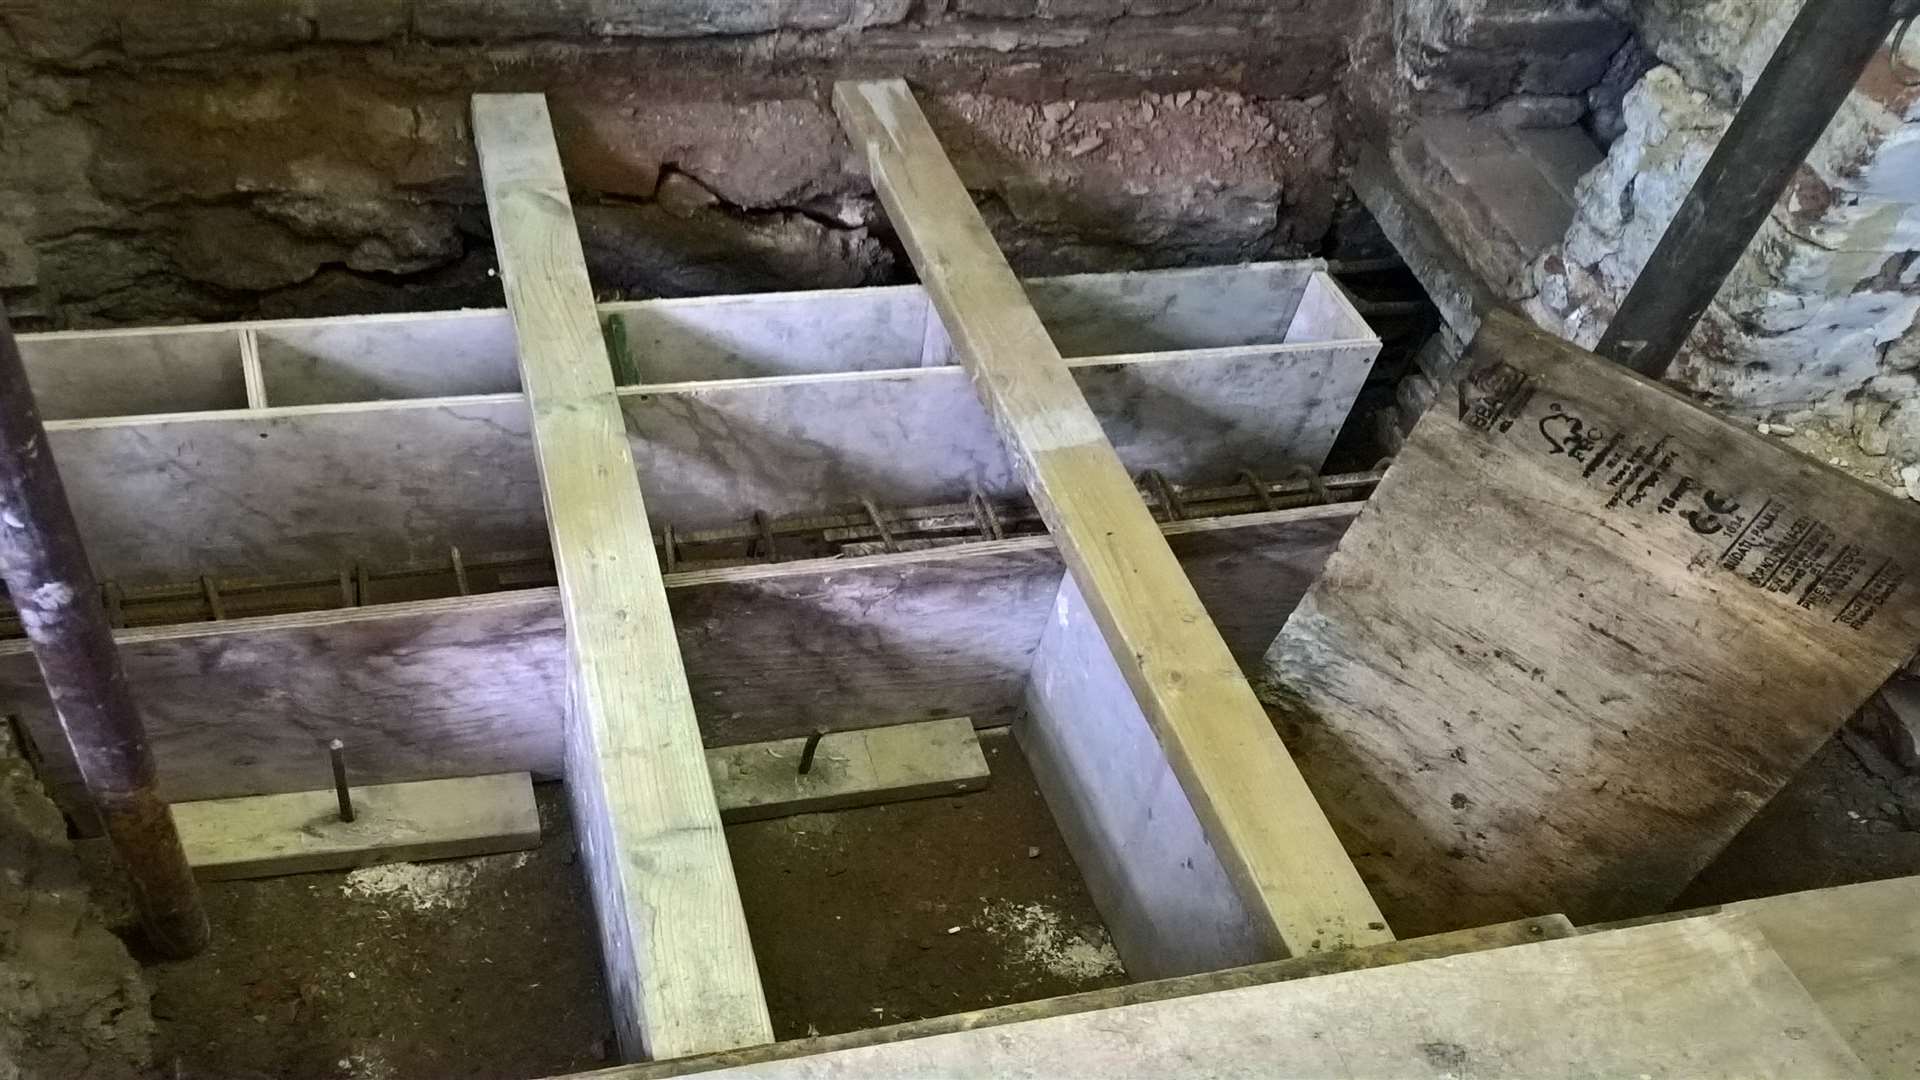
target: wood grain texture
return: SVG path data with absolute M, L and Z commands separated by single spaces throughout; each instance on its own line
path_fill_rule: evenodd
M 1107 643 L 1215 847 L 1273 954 L 1372 942 L 1392 935 L 1149 514 L 1134 494 L 1132 482 L 904 82 L 838 83 L 835 109 L 867 157 L 875 187 L 988 411 L 994 418 Z
M 1385 1080 L 1585 1076 L 1680 1080 L 1859 1077 L 1868 1073 L 1758 930 L 1741 916 L 1727 915 L 1648 926 L 966 1030 L 703 1071 L 699 1075 L 730 1078 L 971 1077 L 1078 1075 L 1122 1078 L 1295 1076 Z M 668 1066 L 602 1074 L 609 1080 L 674 1074 Z
M 49 424 L 48 436 L 98 577 L 127 585 L 189 580 L 207 572 L 219 576 L 324 573 L 362 561 L 376 564 L 440 559 L 450 544 L 475 552 L 518 550 L 545 544 L 541 495 L 524 399 L 495 396 L 370 406 L 354 405 Z
M 808 773 L 799 772 L 808 738 L 795 738 L 707 750 L 707 759 L 724 821 L 728 824 L 976 791 L 986 788 L 991 774 L 970 720 L 963 716 L 924 722 L 827 734 L 819 741 Z
M 176 801 L 305 790 L 327 785 L 325 742 L 338 736 L 354 749 L 357 781 L 390 782 L 523 770 L 549 780 L 563 775 L 564 628 L 556 589 L 537 590 L 116 632 L 124 665 L 143 709 L 165 796 Z M 1020 707 L 1029 668 L 1061 579 L 1063 564 L 1047 538 L 1037 537 L 932 551 L 668 575 L 668 597 L 705 743 L 714 747 L 797 736 L 822 726 L 837 730 L 966 714 L 984 726 L 1011 723 Z M 1169 525 L 1169 540 L 1237 657 L 1256 663 L 1357 512 L 1349 504 Z M 26 643 L 0 643 L 0 710 L 20 715 L 44 760 L 44 774 L 71 813 L 84 807 L 83 792 Z
M 1033 659 L 1024 711 L 1013 730 L 1131 979 L 1154 979 L 1247 965 L 1266 959 L 1267 943 L 1209 842 L 1153 731 L 1111 655 L 1075 582 L 1066 576 Z
M 566 752 L 569 793 L 594 900 L 616 1031 L 625 1056 L 670 1057 L 772 1040 L 771 1029 L 627 437 L 544 98 L 537 95 L 477 95 L 473 104 L 474 131 L 507 301 L 514 319 L 522 382 L 528 403 L 568 641 Z
M 1583 923 L 1642 915 L 1662 908 L 1920 643 L 1920 508 L 1864 486 L 1600 360 L 1502 316 L 1487 319 L 1458 399 L 1431 409 L 1269 655 L 1270 700 L 1284 713 L 1289 742 L 1395 925 L 1419 933 L 1556 909 Z
M 1892 1080 L 1920 1075 L 1920 1023 L 1913 1006 L 1920 997 L 1920 877 L 1907 877 L 1758 899 L 1728 905 L 1723 909 L 1751 920 L 1874 1075 Z
M 364 867 L 386 863 L 475 856 L 530 849 L 540 844 L 541 830 L 531 782 L 526 772 L 396 784 L 354 785 L 355 821 L 340 822 L 334 789 L 173 804 L 172 813 L 195 875 L 203 880 L 232 880 Z
M 248 404 L 240 378 L 240 338 L 256 337 L 265 399 L 275 407 L 517 392 L 519 385 L 511 318 L 505 310 L 464 310 L 23 335 L 19 340 L 46 419 L 96 418 L 240 408 Z M 603 321 L 620 323 L 641 381 L 648 384 L 922 367 L 931 307 L 918 285 L 612 302 L 597 307 Z M 1307 260 L 1028 279 L 1029 297 L 1063 354 L 1068 358 L 1373 338 L 1364 321 L 1347 311 L 1339 324 L 1308 334 L 1293 314 L 1323 275 L 1320 262 Z
M 252 331 L 257 339 L 267 405 L 290 406 L 515 393 L 520 389 L 512 321 L 505 312 L 462 312 L 262 324 Z
M 1555 915 L 1421 938 L 1404 939 L 1334 952 L 1324 952 L 1207 973 L 1123 984 L 1108 988 L 847 1032 L 665 1062 L 621 1067 L 592 1074 L 598 1080 L 654 1080 L 705 1073 L 721 1068 L 809 1057 L 834 1051 L 902 1042 L 934 1036 L 1094 1012 L 1225 991 L 1572 937 L 1580 932 L 1562 916 Z

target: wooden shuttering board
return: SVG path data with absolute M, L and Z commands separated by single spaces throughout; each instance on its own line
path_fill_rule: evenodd
M 503 310 L 463 310 L 116 330 L 66 331 L 20 335 L 21 349 L 46 419 L 73 419 L 417 399 L 519 391 L 511 317 Z M 598 306 L 611 340 L 644 385 L 912 368 L 951 361 L 924 292 L 917 285 L 614 302 Z M 1065 356 L 1080 358 L 1373 339 L 1362 322 L 1343 312 L 1334 324 L 1296 317 L 1305 302 L 1331 285 L 1319 261 L 1307 260 L 1028 279 L 1033 305 Z
M 560 718 L 565 696 L 565 643 L 557 589 L 537 590 L 116 632 L 116 639 L 158 760 L 162 795 L 177 801 L 305 790 L 327 784 L 325 742 L 338 736 L 348 744 L 356 782 L 378 783 L 524 770 L 549 779 L 564 774 Z M 1063 564 L 1045 536 L 947 549 L 667 575 L 668 597 L 705 743 L 722 746 L 946 716 L 969 715 L 982 725 L 1009 724 L 1019 710 L 1029 668 L 1060 583 Z M 1167 525 L 1170 543 L 1242 665 L 1256 664 L 1352 519 L 1357 507 L 1341 505 Z M 20 716 L 44 759 L 43 774 L 71 812 L 84 807 L 83 793 L 26 642 L 0 643 L 0 710 Z
M 1504 315 L 1483 327 L 1458 399 L 1432 408 L 1272 649 L 1266 673 L 1295 753 L 1397 928 L 1420 933 L 1553 909 L 1585 923 L 1646 914 L 1666 904 L 1920 643 L 1920 506 L 1889 497 Z
M 190 580 L 202 574 L 326 573 L 355 564 L 439 560 L 451 544 L 471 553 L 539 547 L 545 540 L 542 499 L 524 398 L 493 396 L 56 424 L 49 435 L 99 576 L 124 583 Z M 757 510 L 777 517 L 870 499 L 887 508 L 965 499 L 972 486 L 997 498 L 1020 492 L 1018 475 L 958 369 L 933 369 L 682 385 L 619 394 L 631 453 L 652 520 L 684 530 L 741 524 Z M 1076 377 L 1130 470 L 1158 469 L 1178 481 L 1230 482 L 1243 467 L 1271 480 L 1323 460 L 1372 362 L 1378 343 L 1358 342 L 1113 358 L 1076 368 Z
M 473 124 L 505 291 L 514 319 L 522 383 L 526 393 L 568 641 L 566 748 L 568 785 L 599 926 L 613 1018 L 624 1055 L 668 1057 L 772 1040 L 771 1029 L 658 566 L 544 97 L 481 95 L 474 99 Z
M 1033 657 L 1025 707 L 1013 730 L 1130 977 L 1155 979 L 1252 964 L 1268 958 L 1268 942 L 1234 886 L 1091 615 L 1081 591 L 1069 574 L 1064 578 Z
M 1371 942 L 1391 935 L 1155 524 L 1133 492 L 1133 484 L 903 81 L 837 84 L 835 110 L 866 154 L 876 190 L 910 253 L 951 341 L 1014 457 L 1106 641 L 1231 879 L 1236 883 L 1268 949 L 1276 953 Z
M 1742 915 L 1718 915 L 1344 972 L 1004 1023 L 967 1025 L 916 1038 L 904 1032 L 889 1041 L 727 1066 L 722 1059 L 702 1063 L 698 1075 L 736 1080 L 1080 1075 L 1147 1080 L 1173 1076 L 1339 1078 L 1343 1080 L 1452 1080 L 1456 1078 L 1627 1077 L 1667 1080 L 1772 1076 L 1805 1079 L 1869 1076 L 1866 1068 L 1758 929 Z M 687 1074 L 668 1063 L 592 1075 L 610 1080 L 633 1080 Z

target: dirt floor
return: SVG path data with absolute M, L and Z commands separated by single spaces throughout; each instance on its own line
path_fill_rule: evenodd
M 545 842 L 528 853 L 207 886 L 214 945 L 193 962 L 149 967 L 161 1061 L 171 1077 L 229 1080 L 260 1076 L 291 1078 L 532 1077 L 605 1065 L 612 1056 L 596 947 L 562 789 L 542 784 L 539 795 Z M 1117 984 L 1125 975 L 1018 749 L 1003 732 L 982 737 L 995 780 L 984 793 L 732 826 L 728 837 L 778 1038 L 825 1034 Z
M 1889 781 L 1869 770 L 1838 738 L 1825 744 L 1799 776 L 1773 800 L 1697 878 L 1673 906 L 1679 910 L 1784 893 L 1920 873 L 1920 775 Z
M 602 1066 L 613 1056 L 590 920 L 561 788 L 544 784 L 538 792 L 546 840 L 531 853 L 208 886 L 215 944 L 194 962 L 148 967 L 163 1074 L 174 1078 L 532 1077 Z M 1003 732 L 982 736 L 995 781 L 984 793 L 729 827 L 729 840 L 778 1038 L 826 1034 L 1116 984 L 1125 977 L 1018 749 Z M 1920 777 L 1884 778 L 1836 740 L 1750 825 L 1674 906 L 1687 907 L 1920 872 Z

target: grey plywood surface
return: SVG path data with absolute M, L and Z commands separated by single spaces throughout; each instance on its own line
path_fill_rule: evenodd
M 57 420 L 245 408 L 248 403 L 241 362 L 241 334 L 233 328 L 212 327 L 117 331 L 71 332 L 21 336 L 20 348 L 42 419 Z
M 520 391 L 512 320 L 505 313 L 473 312 L 264 324 L 255 329 L 266 401 L 272 407 L 511 393 Z
M 1639 915 L 1662 908 L 1920 644 L 1920 506 L 1884 495 L 1655 386 L 1501 316 L 1488 319 L 1459 399 L 1432 408 L 1269 655 L 1270 699 L 1289 713 L 1288 740 L 1397 929 L 1418 934 L 1556 909 L 1583 923 Z
M 343 738 L 354 756 L 356 782 L 386 782 L 520 770 L 549 778 L 563 774 L 559 721 L 564 700 L 564 634 L 555 591 L 546 589 L 336 611 L 119 631 L 116 636 L 159 761 L 163 794 L 176 801 L 308 789 L 327 785 L 326 739 Z M 803 735 L 816 727 L 855 728 L 961 714 L 984 726 L 1012 722 L 1064 567 L 1045 537 L 935 551 L 668 575 L 668 595 L 704 739 L 714 747 Z M 1350 505 L 1170 525 L 1170 542 L 1237 655 L 1257 659 L 1355 513 Z M 22 715 L 63 795 L 74 796 L 76 778 L 25 643 L 0 643 L 0 709 Z
M 340 821 L 335 792 L 332 788 L 244 798 L 177 803 L 170 808 L 189 862 L 201 880 L 257 878 L 412 861 L 466 857 L 535 848 L 541 841 L 540 820 L 529 775 L 514 773 L 395 784 L 356 785 L 350 790 L 355 814 L 353 822 Z
M 98 577 L 129 583 L 191 580 L 202 574 L 326 573 L 362 561 L 384 564 L 440 559 L 452 543 L 474 552 L 514 550 L 543 545 L 546 531 L 524 399 L 495 396 L 378 406 L 357 405 L 249 413 L 49 424 L 49 439 Z
M 1013 729 L 1131 979 L 1156 979 L 1246 965 L 1270 958 L 1268 945 L 1216 855 L 1159 742 L 1106 645 L 1078 587 L 1069 576 L 1063 580 L 1033 659 L 1023 713 Z
M 49 436 L 98 575 L 127 583 L 190 580 L 200 574 L 324 573 L 350 565 L 438 559 L 450 544 L 478 553 L 539 546 L 546 530 L 525 402 L 518 394 L 51 424 Z M 1022 487 L 962 371 L 950 368 L 629 389 L 620 394 L 629 440 L 651 517 L 683 530 L 741 523 L 757 509 L 776 516 L 872 498 L 884 506 L 925 504 L 966 497 L 971 482 L 992 495 L 1013 495 Z M 1278 478 L 1295 466 L 1320 464 L 1371 365 L 1378 343 L 1360 342 L 1128 357 L 1077 367 L 1075 373 L 1130 471 L 1156 468 L 1179 480 L 1230 481 L 1240 467 Z

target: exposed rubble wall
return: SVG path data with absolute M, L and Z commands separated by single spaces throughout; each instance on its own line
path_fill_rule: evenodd
M 1312 254 L 1328 233 L 1341 187 L 1331 101 L 1362 6 L 1333 0 L 161 0 L 20 0 L 0 7 L 0 289 L 14 309 L 51 326 L 351 312 L 499 303 L 465 113 L 472 92 L 544 90 L 550 97 L 597 285 L 633 297 L 899 281 L 905 269 L 828 104 L 831 81 L 848 75 L 910 77 L 1019 268 L 1035 272 Z
M 1840 460 L 1865 455 L 1860 471 L 1920 494 L 1920 390 L 1920 88 L 1904 84 L 1884 51 L 1822 140 L 1696 332 L 1670 378 L 1728 411 L 1825 430 L 1840 438 L 1822 444 Z M 1661 61 L 1625 95 L 1623 131 L 1602 166 L 1587 176 L 1576 193 L 1577 213 L 1564 241 L 1539 257 L 1517 290 L 1539 320 L 1587 346 L 1596 342 L 1791 21 L 1798 5 L 1778 0 L 1618 0 L 1619 15 L 1633 20 L 1647 49 Z M 1909 69 L 1920 67 L 1920 40 L 1909 39 L 1903 60 Z
M 1401 128 L 1435 112 L 1493 113 L 1513 126 L 1554 128 L 1575 125 L 1607 105 L 1605 85 L 1634 43 L 1627 24 L 1598 0 L 1385 0 L 1372 6 L 1364 22 L 1353 88 L 1362 105 L 1382 127 Z

